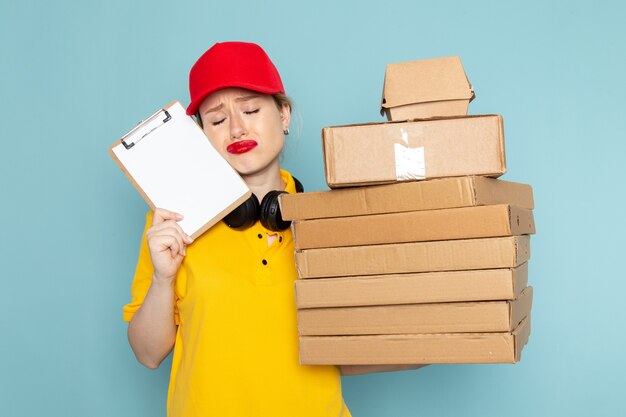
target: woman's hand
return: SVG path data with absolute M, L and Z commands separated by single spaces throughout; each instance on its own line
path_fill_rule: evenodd
M 186 253 L 185 248 L 194 241 L 185 233 L 177 222 L 183 219 L 183 215 L 160 208 L 154 209 L 152 224 L 146 235 L 147 241 L 154 270 L 154 279 L 166 281 L 170 281 L 174 279 L 182 261 Z

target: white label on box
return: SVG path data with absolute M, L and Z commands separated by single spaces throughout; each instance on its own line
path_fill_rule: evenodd
M 402 139 L 405 144 L 394 144 L 394 148 L 396 168 L 396 176 L 398 181 L 417 180 L 426 179 L 425 168 L 424 148 L 420 147 L 412 148 L 408 146 L 408 133 L 401 128 Z

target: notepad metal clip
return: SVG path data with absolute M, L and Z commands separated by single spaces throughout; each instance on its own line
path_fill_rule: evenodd
M 127 150 L 131 148 L 140 141 L 155 130 L 171 120 L 171 116 L 167 110 L 163 109 L 160 109 L 145 120 L 138 123 L 139 124 L 121 138 L 121 142 Z

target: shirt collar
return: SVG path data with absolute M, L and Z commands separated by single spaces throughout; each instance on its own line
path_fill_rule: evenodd
M 285 190 L 283 190 L 291 194 L 295 194 L 296 193 L 295 182 L 292 176 L 288 171 L 281 169 L 280 170 L 280 174 L 281 178 L 286 185 Z

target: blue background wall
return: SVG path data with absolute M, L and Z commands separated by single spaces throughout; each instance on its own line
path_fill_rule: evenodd
M 469 106 L 471 114 L 498 113 L 504 115 L 509 172 L 504 178 L 534 185 L 538 234 L 533 238 L 530 282 L 535 288 L 532 336 L 521 363 L 514 365 L 433 366 L 417 371 L 343 378 L 346 401 L 355 416 L 555 416 L 622 415 L 625 335 L 623 251 L 624 215 L 626 58 L 624 48 L 626 8 L 620 2 L 559 2 L 439 1 L 355 2 L 129 1 L 0 1 L 0 197 L 0 292 L 0 416 L 161 416 L 164 412 L 169 363 L 152 372 L 138 365 L 127 343 L 120 307 L 127 302 L 146 206 L 107 154 L 108 147 L 137 121 L 174 98 L 187 103 L 187 71 L 198 56 L 217 40 L 247 40 L 262 43 L 281 71 L 288 93 L 296 100 L 298 119 L 283 161 L 312 190 L 325 189 L 319 132 L 322 126 L 382 120 L 377 112 L 386 63 L 460 54 L 478 98 Z

